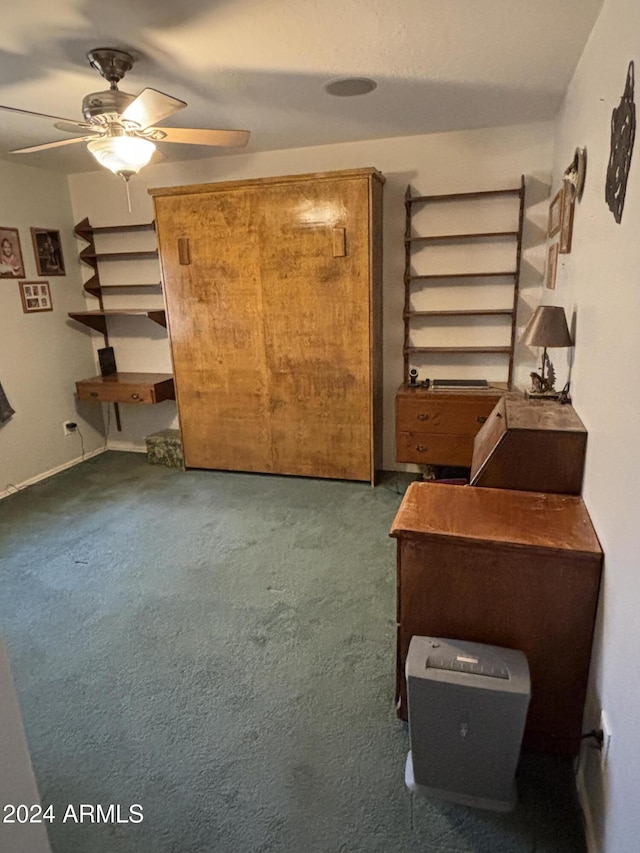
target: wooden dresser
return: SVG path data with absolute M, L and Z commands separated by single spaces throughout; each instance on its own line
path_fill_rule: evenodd
M 522 650 L 528 659 L 531 675 L 532 695 L 527 721 L 524 745 L 545 751 L 574 754 L 578 752 L 603 556 L 597 538 L 581 497 L 419 482 L 410 484 L 389 534 L 397 539 L 397 694 L 398 715 L 406 720 L 406 695 L 404 664 L 412 635 L 461 639 Z
M 506 385 L 499 384 L 487 389 L 460 390 L 428 389 L 402 384 L 396 393 L 396 462 L 469 467 L 472 461 L 475 437 L 506 390 Z

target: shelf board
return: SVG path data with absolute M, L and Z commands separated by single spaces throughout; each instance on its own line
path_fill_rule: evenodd
M 432 195 L 424 195 L 405 198 L 407 204 L 432 201 L 452 201 L 470 199 L 480 199 L 493 196 L 514 195 L 520 195 L 521 191 L 521 187 L 498 190 L 493 190 L 473 192 Z
M 469 272 L 432 274 L 414 275 L 410 275 L 408 278 L 409 281 L 420 280 L 446 279 L 471 278 L 494 277 L 513 277 L 517 275 L 517 271 L 495 271 L 491 272 Z
M 78 312 L 70 312 L 69 317 L 87 326 L 92 329 L 106 335 L 106 318 L 112 316 L 144 316 L 166 328 L 166 315 L 164 309 L 106 309 L 101 310 Z
M 456 242 L 462 240 L 501 238 L 518 238 L 518 231 L 499 231 L 497 232 L 482 232 L 458 234 L 419 236 L 405 238 L 405 244 L 409 245 L 423 243 L 427 244 L 429 243 Z
M 134 251 L 128 252 L 106 253 L 82 252 L 80 256 L 82 260 L 108 261 L 129 260 L 154 259 L 158 258 L 158 250 L 150 250 L 148 251 Z
M 145 283 L 137 283 L 107 284 L 101 283 L 99 289 L 103 290 L 108 289 L 143 288 L 162 288 L 162 282 L 147 282 Z
M 125 225 L 105 226 L 91 227 L 91 231 L 95 234 L 120 233 L 127 233 L 144 231 L 155 230 L 155 225 L 154 221 L 149 223 L 131 225 Z
M 487 309 L 466 309 L 464 310 L 443 310 L 421 311 L 409 311 L 404 313 L 404 318 L 407 319 L 414 317 L 429 317 L 484 316 L 513 316 L 513 309 L 497 309 L 493 310 Z
M 511 354 L 511 349 L 509 346 L 499 347 L 431 347 L 409 346 L 404 348 L 404 354 L 413 353 L 498 353 Z

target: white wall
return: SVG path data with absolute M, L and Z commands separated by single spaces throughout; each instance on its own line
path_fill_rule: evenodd
M 89 453 L 104 444 L 102 424 L 92 407 L 78 407 L 75 402 L 75 381 L 96 373 L 89 337 L 66 316 L 69 311 L 81 310 L 85 307 L 66 177 L 31 167 L 0 162 L 0 222 L 3 226 L 18 229 L 25 269 L 24 280 L 49 280 L 53 308 L 51 312 L 24 314 L 17 279 L 0 278 L 0 381 L 15 412 L 11 420 L 0 428 L 0 496 L 45 474 L 63 468 L 82 456 L 81 435 L 63 436 L 62 422 L 71 419 L 80 425 L 85 453 Z M 60 232 L 66 271 L 66 276 L 38 277 L 32 245 L 30 227 L 54 229 Z
M 640 527 L 637 520 L 640 461 L 640 416 L 638 368 L 640 361 L 640 238 L 640 136 L 636 137 L 621 225 L 616 223 L 605 202 L 605 178 L 610 146 L 611 110 L 621 102 L 629 60 L 636 60 L 636 80 L 640 67 L 640 6 L 636 0 L 606 0 L 577 69 L 559 118 L 555 146 L 554 191 L 559 188 L 562 171 L 571 161 L 576 145 L 587 148 L 587 172 L 583 198 L 575 209 L 572 253 L 560 256 L 556 292 L 545 291 L 544 301 L 565 306 L 569 320 L 575 315 L 576 341 L 571 380 L 573 401 L 589 432 L 584 497 L 605 553 L 605 566 L 585 729 L 598 725 L 599 708 L 607 710 L 613 732 L 607 768 L 601 774 L 597 752 L 585 745 L 582 757 L 583 800 L 592 829 L 592 848 L 603 853 L 636 853 L 640 844 L 640 811 L 638 807 L 638 783 L 640 779 L 640 683 L 637 660 L 640 643 L 640 575 L 639 571 Z M 636 82 L 636 105 L 640 101 Z
M 4 644 L 0 637 L 0 753 L 2 760 L 0 767 L 0 802 L 3 808 L 3 817 L 5 804 L 21 804 L 38 806 L 40 802 L 17 699 L 11 675 L 10 667 Z M 50 853 L 46 830 L 46 822 L 21 824 L 0 821 L 0 850 L 16 853 Z M 38 817 L 32 810 L 31 815 Z
M 88 216 L 93 226 L 151 221 L 154 208 L 145 188 L 374 166 L 387 177 L 384 193 L 384 360 L 385 373 L 384 432 L 384 468 L 398 468 L 395 462 L 394 433 L 394 394 L 402 379 L 404 224 L 404 193 L 409 182 L 419 193 L 446 193 L 518 186 L 521 174 L 527 175 L 528 185 L 520 325 L 529 318 L 531 304 L 537 304 L 544 261 L 544 233 L 552 156 L 553 125 L 547 122 L 511 127 L 380 140 L 264 153 L 214 157 L 189 163 L 166 163 L 145 168 L 131 183 L 133 213 L 127 213 L 125 189 L 121 181 L 106 171 L 70 176 L 70 187 L 75 220 Z M 126 319 L 113 329 L 111 337 L 116 353 L 119 369 L 170 370 L 169 346 L 149 321 Z M 109 446 L 144 449 L 143 437 L 152 431 L 174 425 L 175 407 L 171 402 L 152 407 L 123 407 L 123 430 L 120 435 L 109 429 Z M 536 355 L 519 347 L 518 357 L 521 361 Z M 527 376 L 532 362 L 524 362 L 518 377 Z M 136 270 L 108 271 L 112 275 L 136 274 Z M 149 297 L 130 296 L 130 303 L 148 301 Z

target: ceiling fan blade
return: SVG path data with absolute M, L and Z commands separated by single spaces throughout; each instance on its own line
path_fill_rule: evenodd
M 76 133 L 80 130 L 89 133 L 101 133 L 103 129 L 85 122 L 65 121 L 60 121 L 54 122 L 54 126 L 61 131 Z
M 32 111 L 17 108 L 3 105 L 0 105 L 1 110 L 32 116 L 41 117 L 57 121 L 74 124 L 74 120 Z
M 151 88 L 145 88 L 128 106 L 121 115 L 122 120 L 134 122 L 144 129 L 157 122 L 161 121 L 179 110 L 187 106 L 185 102 Z
M 242 147 L 246 145 L 249 140 L 250 132 L 245 130 L 200 129 L 190 128 L 147 128 L 146 137 L 149 133 L 151 139 L 156 139 L 153 133 L 158 132 L 157 141 L 166 142 L 213 146 Z
M 91 137 L 82 136 L 82 137 L 69 138 L 41 144 L 24 148 L 16 149 L 9 152 L 13 154 L 30 153 L 59 147 L 84 141 Z

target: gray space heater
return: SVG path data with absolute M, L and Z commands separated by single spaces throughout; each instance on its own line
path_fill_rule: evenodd
M 410 745 L 405 771 L 405 784 L 414 792 L 476 807 L 508 812 L 517 804 L 515 777 L 530 696 L 529 670 L 525 655 L 520 651 L 457 640 L 415 636 L 411 640 L 406 663 L 407 697 Z

